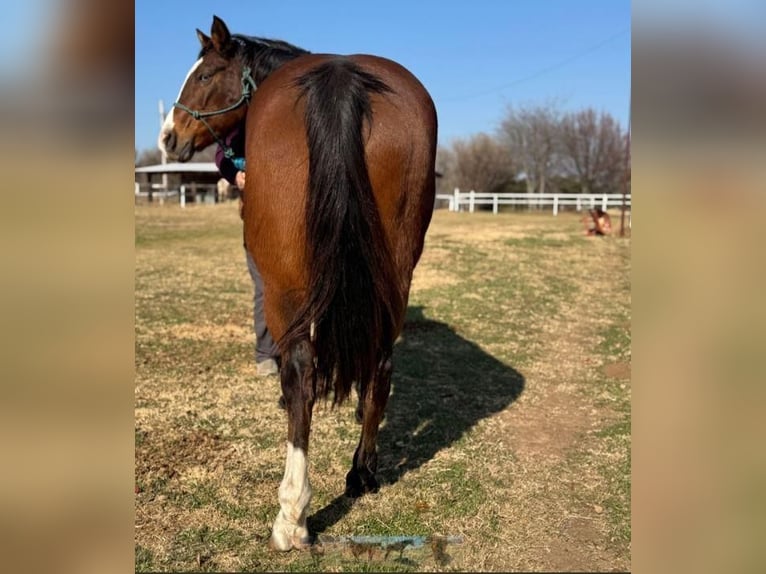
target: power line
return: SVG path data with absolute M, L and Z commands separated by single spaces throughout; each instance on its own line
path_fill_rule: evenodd
M 472 94 L 439 100 L 442 103 L 464 101 L 504 90 L 510 87 L 532 80 L 561 68 L 584 56 L 596 51 L 605 45 L 622 36 L 629 32 L 629 28 L 625 28 L 583 51 L 576 54 L 557 63 L 526 76 L 505 84 L 486 90 Z

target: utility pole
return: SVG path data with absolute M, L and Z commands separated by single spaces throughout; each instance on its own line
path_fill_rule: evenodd
M 162 129 L 165 119 L 164 102 L 161 98 L 159 101 L 160 129 Z M 162 173 L 162 186 L 164 191 L 167 192 L 168 190 L 168 177 L 166 173 Z M 167 161 L 165 154 L 163 153 L 161 156 L 161 163 L 164 165 Z

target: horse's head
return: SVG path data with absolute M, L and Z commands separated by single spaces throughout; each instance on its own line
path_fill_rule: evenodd
M 173 108 L 166 118 L 160 132 L 158 144 L 160 149 L 168 158 L 183 162 L 189 160 L 195 151 L 203 149 L 224 136 L 243 119 L 246 112 L 247 96 L 251 87 L 249 76 L 243 76 L 243 64 L 238 55 L 240 44 L 233 39 L 225 23 L 214 15 L 210 38 L 200 31 L 196 31 L 202 47 L 198 59 L 190 69 Z

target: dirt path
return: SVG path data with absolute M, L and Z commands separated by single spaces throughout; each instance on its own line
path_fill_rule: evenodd
M 604 349 L 605 331 L 614 326 L 615 316 L 624 315 L 630 304 L 629 279 L 625 247 L 616 240 L 588 239 L 584 246 L 574 251 L 556 243 L 571 237 L 565 233 L 550 233 L 551 219 L 512 230 L 487 222 L 480 232 L 457 228 L 453 232 L 470 234 L 472 243 L 482 245 L 490 252 L 499 245 L 539 239 L 534 263 L 540 276 L 560 278 L 577 287 L 559 295 L 563 302 L 554 313 L 541 317 L 542 343 L 531 363 L 522 369 L 526 380 L 523 394 L 508 408 L 479 424 L 481 431 L 475 441 L 495 446 L 498 453 L 512 453 L 510 465 L 499 464 L 501 477 L 484 511 L 485 519 L 495 516 L 503 526 L 495 539 L 473 540 L 464 562 L 479 570 L 626 571 L 630 569 L 630 542 L 623 535 L 630 525 L 621 524 L 622 537 L 616 533 L 615 522 L 628 521 L 629 493 L 620 492 L 622 512 L 614 512 L 609 503 L 615 489 L 608 483 L 621 480 L 614 472 L 605 471 L 605 466 L 629 467 L 629 434 L 608 445 L 602 436 L 614 428 L 629 429 L 630 377 L 629 348 L 614 356 Z M 616 328 L 629 331 L 629 310 L 626 323 Z M 513 263 L 526 263 L 522 253 Z

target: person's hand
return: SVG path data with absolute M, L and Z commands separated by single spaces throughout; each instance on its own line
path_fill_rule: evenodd
M 235 178 L 236 184 L 239 190 L 244 190 L 245 184 L 245 172 L 243 171 L 238 171 L 236 174 Z

